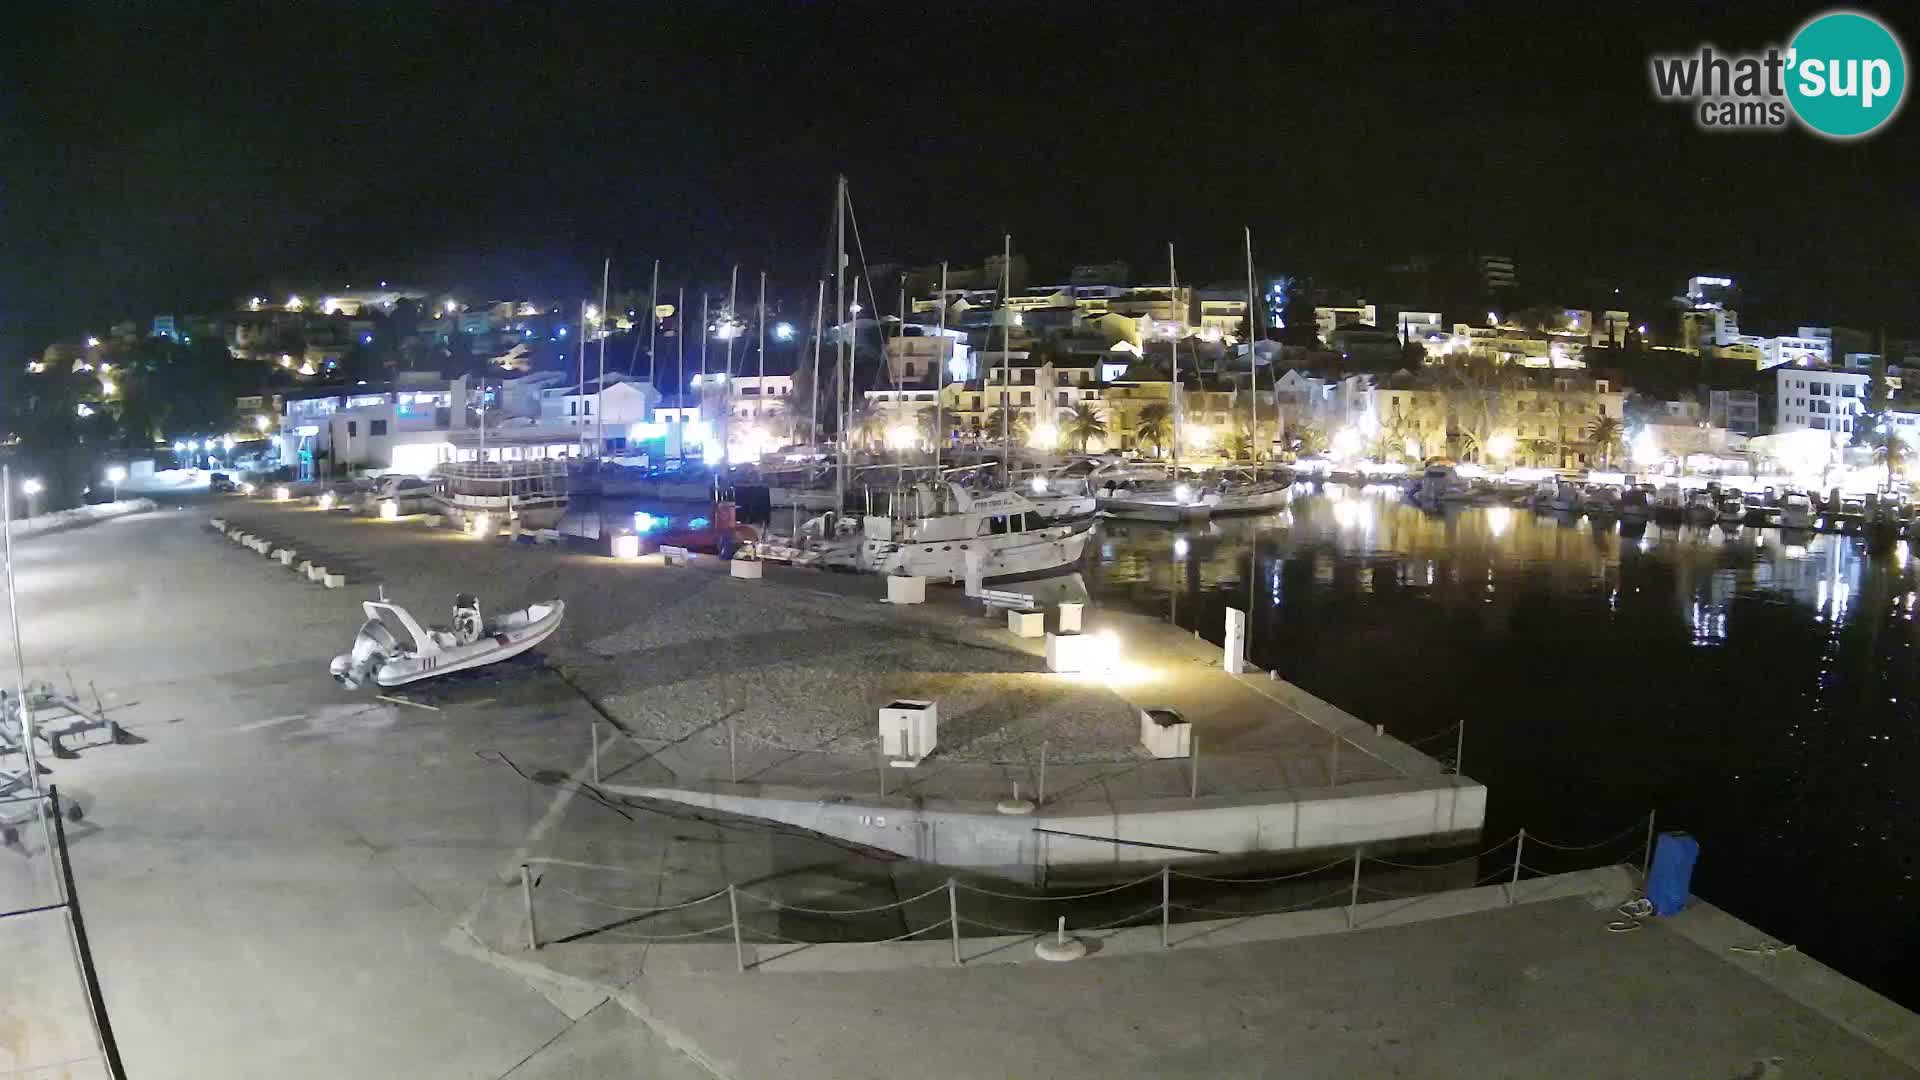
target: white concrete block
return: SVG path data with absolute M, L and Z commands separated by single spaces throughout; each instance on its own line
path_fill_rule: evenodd
M 346 580 L 345 576 L 340 574 L 325 574 L 321 582 L 325 588 L 332 589 L 344 587 Z
M 1059 630 L 1063 633 L 1077 633 L 1081 631 L 1082 625 L 1083 604 L 1075 602 L 1060 602 L 1059 607 Z
M 666 565 L 689 565 L 693 554 L 685 547 L 669 545 L 661 545 L 658 550 Z
M 1094 665 L 1095 642 L 1087 635 L 1046 633 L 1045 653 L 1048 670 L 1059 673 L 1075 673 L 1090 670 Z
M 1045 634 L 1044 613 L 1037 611 L 1010 610 L 1006 612 L 1008 630 L 1019 638 L 1040 638 Z
M 1140 743 L 1154 758 L 1182 758 L 1190 756 L 1192 727 L 1178 712 L 1170 709 L 1140 710 Z
M 729 561 L 731 577 L 750 580 L 759 580 L 763 578 L 763 563 L 757 559 L 747 559 L 735 558 Z
M 926 598 L 926 578 L 922 576 L 896 575 L 887 575 L 887 602 L 894 604 L 923 604 Z
M 302 576 L 308 576 L 312 564 L 310 560 L 304 560 L 292 566 L 293 571 Z
M 291 566 L 293 558 L 296 553 L 293 549 L 279 548 L 273 551 L 270 557 L 278 561 L 284 566 Z
M 1225 626 L 1223 640 L 1223 667 L 1227 673 L 1237 675 L 1245 671 L 1245 645 L 1247 613 L 1240 609 L 1229 607 L 1225 609 Z
M 937 745 L 938 716 L 936 703 L 930 700 L 898 699 L 879 709 L 879 732 L 883 753 L 894 766 L 911 767 L 929 755 Z
M 215 518 L 209 520 L 209 526 L 218 531 L 225 532 L 228 524 L 222 519 Z
M 640 552 L 639 536 L 630 533 L 616 536 L 612 538 L 610 547 L 611 557 L 618 559 L 634 559 L 638 557 Z
M 309 563 L 307 573 L 308 580 L 314 582 L 319 582 L 326 576 L 327 572 L 326 567 Z

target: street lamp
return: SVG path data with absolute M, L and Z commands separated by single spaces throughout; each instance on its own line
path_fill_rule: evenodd
M 267 416 L 263 414 L 257 416 L 255 420 L 256 429 L 260 432 L 265 433 L 269 428 L 270 422 Z
M 28 478 L 23 480 L 21 486 L 23 493 L 27 495 L 29 506 L 29 518 L 35 516 L 36 500 L 37 495 L 42 491 L 42 482 L 36 478 Z
M 113 501 L 117 503 L 118 499 L 118 486 L 126 477 L 126 469 L 118 465 L 110 467 L 107 471 L 106 476 L 109 482 L 113 487 L 114 496 Z

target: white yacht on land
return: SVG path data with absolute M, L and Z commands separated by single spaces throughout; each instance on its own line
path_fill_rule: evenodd
M 977 495 L 950 483 L 944 506 L 936 505 L 935 490 L 922 484 L 913 490 L 910 516 L 899 518 L 873 515 L 864 520 L 856 562 L 859 569 L 882 574 L 900 573 L 938 580 L 963 581 L 970 577 L 991 578 L 1050 571 L 1078 564 L 1090 539 L 1091 519 L 1057 524 L 1041 514 L 1033 501 L 1014 491 L 1000 491 Z
M 434 488 L 433 499 L 448 512 L 465 520 L 485 514 L 499 527 L 513 521 L 528 529 L 554 528 L 567 508 L 569 487 L 566 461 L 557 459 L 540 459 L 524 461 L 444 463 L 435 467 L 430 478 Z

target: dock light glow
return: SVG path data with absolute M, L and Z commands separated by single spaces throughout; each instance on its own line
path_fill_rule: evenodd
M 275 501 L 282 502 L 288 501 L 291 496 L 290 489 L 286 486 L 276 486 L 273 490 L 273 497 Z
M 1173 552 L 1176 559 L 1182 559 L 1186 558 L 1190 550 L 1190 545 L 1188 540 L 1184 537 L 1177 537 L 1174 542 L 1173 548 Z
M 270 425 L 269 418 L 264 415 L 260 415 L 255 418 L 255 424 L 256 430 L 263 433 L 267 431 Z
M 899 424 L 887 429 L 885 442 L 890 449 L 903 450 L 914 448 L 918 440 L 918 432 L 909 424 Z
M 21 486 L 23 492 L 29 496 L 37 494 L 42 490 L 42 484 L 40 480 L 33 478 L 24 479 Z
M 1028 441 L 1031 447 L 1037 449 L 1050 449 L 1058 445 L 1060 437 L 1059 429 L 1053 424 L 1042 424 L 1037 426 L 1031 431 Z
M 118 466 L 113 466 L 108 469 L 105 474 L 109 483 L 117 485 L 125 480 L 127 474 L 125 468 Z
M 634 559 L 639 557 L 640 539 L 636 534 L 621 534 L 612 539 L 612 557 L 619 559 Z
M 1516 443 L 1515 437 L 1510 434 L 1502 433 L 1491 436 L 1487 447 L 1489 455 L 1498 458 L 1506 458 L 1511 456 L 1515 449 Z
M 1350 458 L 1359 454 L 1362 448 L 1363 440 L 1361 433 L 1353 427 L 1345 427 L 1335 434 L 1331 442 L 1331 449 L 1336 457 Z
M 324 511 L 332 509 L 336 502 L 336 495 L 330 491 L 321 494 L 317 500 L 317 506 Z
M 384 520 L 396 520 L 399 515 L 399 508 L 396 501 L 390 499 L 382 502 L 379 508 L 379 517 Z
M 491 526 L 490 514 L 486 512 L 478 512 L 469 520 L 469 528 L 472 535 L 477 538 L 485 538 L 489 533 Z
M 240 484 L 240 490 L 243 495 L 252 495 L 255 490 L 255 485 L 250 482 L 244 482 Z
M 781 322 L 774 327 L 774 335 L 777 340 L 784 341 L 788 341 L 793 339 L 795 335 L 795 328 L 791 323 Z
M 1631 445 L 1632 459 L 1636 465 L 1658 465 L 1664 458 L 1657 441 L 1649 428 L 1643 428 L 1634 437 Z
M 1176 485 L 1173 490 L 1173 494 L 1176 501 L 1182 503 L 1186 503 L 1190 501 L 1193 493 L 1191 487 L 1184 483 Z
M 667 519 L 653 515 L 644 511 L 636 511 L 633 515 L 634 528 L 639 532 L 648 532 L 657 527 L 665 525 Z
M 1048 489 L 1048 483 L 1045 477 L 1039 476 L 1035 476 L 1030 481 L 1030 489 L 1035 494 L 1045 494 Z

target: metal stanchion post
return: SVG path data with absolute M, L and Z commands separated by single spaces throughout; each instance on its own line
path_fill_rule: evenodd
M 745 972 L 744 952 L 736 891 L 733 884 L 729 883 L 727 888 L 733 936 L 736 952 L 736 962 L 738 971 Z
M 1643 887 L 1650 875 L 1651 865 L 1651 857 L 1655 839 L 1656 815 L 1657 811 L 1650 809 L 1648 817 L 1645 851 L 1643 859 Z
M 1330 786 L 1338 787 L 1338 772 L 1341 742 L 1341 738 L 1337 731 L 1333 735 L 1333 742 L 1330 757 Z
M 520 872 L 524 906 L 525 910 L 528 948 L 530 951 L 537 950 L 539 946 L 532 890 L 532 877 L 529 864 L 522 863 L 520 867 Z
M 738 784 L 737 768 L 736 727 L 734 719 L 730 714 L 727 719 L 728 729 L 729 760 L 730 772 L 730 782 Z
M 1163 948 L 1170 947 L 1170 866 L 1163 865 L 1161 876 L 1161 943 Z
M 1198 779 L 1198 764 L 1200 749 L 1200 741 L 1197 734 L 1192 734 L 1190 738 L 1190 799 L 1197 799 Z
M 1037 789 L 1035 804 L 1036 808 L 1044 805 L 1046 785 L 1046 769 L 1049 746 L 1049 741 L 1043 740 L 1040 755 Z
M 957 967 L 962 965 L 960 938 L 960 922 L 958 917 L 957 896 L 957 883 L 951 876 L 947 881 L 947 888 L 949 904 L 949 916 L 951 944 L 953 961 Z
M 1514 895 L 1520 875 L 1525 836 L 1525 831 L 1522 827 L 1518 833 L 1514 863 L 1508 890 L 1507 902 L 1510 906 L 1514 901 Z
M 601 781 L 601 776 L 599 756 L 600 743 L 598 737 L 598 724 L 597 717 L 590 717 L 590 730 L 592 739 L 591 752 L 591 773 L 593 781 L 597 786 Z
M 1458 724 L 1456 740 L 1456 753 L 1454 761 L 1454 775 L 1463 775 L 1464 735 L 1466 724 L 1466 719 L 1464 714 Z
M 878 796 L 883 799 L 886 795 L 886 762 L 883 748 L 876 743 L 875 755 L 878 792 Z
M 1350 889 L 1350 897 L 1347 909 L 1347 929 L 1352 929 L 1355 925 L 1362 857 L 1362 848 L 1356 845 L 1353 855 L 1353 868 Z

